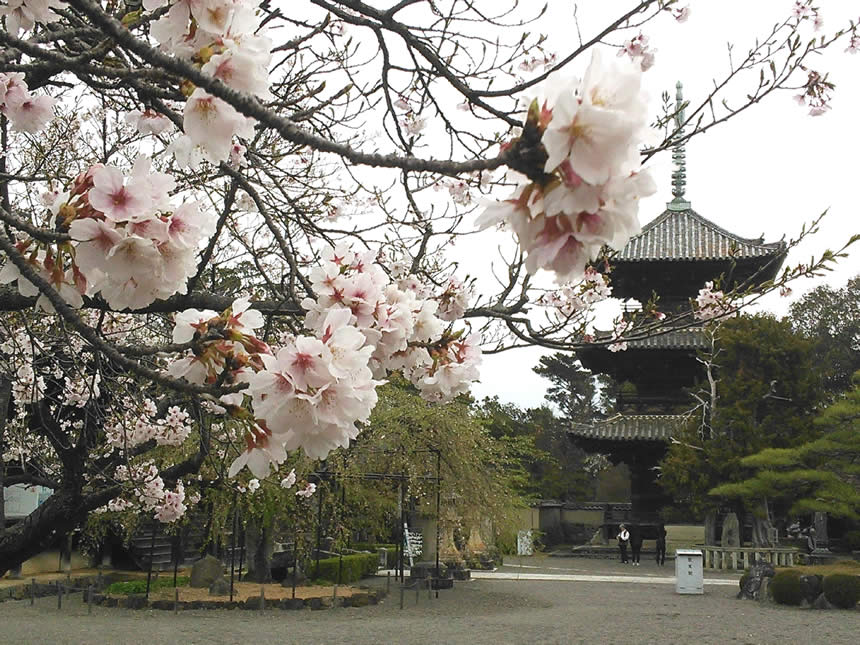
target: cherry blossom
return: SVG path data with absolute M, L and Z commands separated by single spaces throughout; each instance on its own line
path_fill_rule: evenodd
M 172 129 L 173 123 L 166 117 L 152 110 L 133 110 L 127 113 L 124 118 L 126 122 L 137 130 L 140 134 L 147 135 L 151 134 L 156 135 L 162 134 Z
M 286 477 L 281 480 L 280 484 L 281 488 L 288 489 L 295 485 L 297 477 L 296 476 L 295 469 L 292 469 Z
M 548 154 L 543 171 L 552 174 L 545 180 L 528 182 L 519 177 L 519 186 L 507 200 L 489 204 L 477 221 L 478 228 L 483 228 L 504 222 L 510 224 L 526 254 L 526 269 L 533 274 L 540 268 L 554 272 L 559 283 L 569 282 L 582 275 L 588 263 L 596 259 L 603 244 L 619 250 L 639 230 L 638 207 L 640 198 L 652 194 L 657 190 L 648 173 L 639 170 L 639 145 L 649 136 L 645 103 L 640 95 L 641 71 L 631 66 L 606 65 L 596 51 L 584 78 L 575 91 L 563 90 L 553 102 L 548 97 L 541 107 L 536 101 L 530 106 L 527 126 L 543 132 L 541 140 Z
M 6 6 L 0 7 L 0 16 L 6 16 L 6 29 L 11 35 L 16 36 L 22 31 L 29 31 L 33 29 L 36 23 L 49 24 L 59 19 L 59 15 L 52 10 L 62 7 L 63 3 L 58 0 L 6 0 Z
M 734 310 L 723 291 L 714 289 L 714 285 L 712 281 L 708 281 L 702 289 L 701 288 L 695 302 L 696 306 L 695 317 L 700 320 L 709 320 L 730 313 Z
M 253 121 L 242 115 L 230 105 L 198 88 L 192 94 L 187 101 L 184 109 L 183 130 L 192 142 L 204 151 L 212 161 L 224 161 L 229 158 L 232 148 L 232 140 L 234 136 L 249 138 L 253 136 Z
M 295 492 L 296 496 L 301 497 L 307 499 L 311 497 L 316 492 L 317 486 L 315 483 L 309 483 L 302 489 Z
M 46 95 L 31 95 L 22 73 L 0 73 L 0 112 L 6 116 L 16 130 L 32 134 L 42 129 L 53 117 L 54 106 L 56 102 L 53 97 Z

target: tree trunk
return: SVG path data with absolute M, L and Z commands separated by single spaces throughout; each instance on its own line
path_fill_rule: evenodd
M 767 499 L 765 497 L 759 507 L 753 511 L 752 528 L 752 535 L 753 545 L 757 547 L 773 547 L 775 540 L 775 530 L 770 516 Z
M 83 501 L 79 494 L 66 490 L 58 490 L 26 518 L 5 530 L 0 531 L 0 575 L 52 546 L 60 536 L 68 534 L 86 518 L 90 509 Z
M 704 524 L 704 535 L 705 545 L 710 546 L 717 546 L 716 529 L 716 524 L 717 516 L 715 511 L 710 511 L 705 515 Z
M 273 543 L 272 522 L 264 523 L 260 520 L 251 518 L 246 525 L 246 550 L 248 562 L 248 572 L 245 579 L 261 583 L 267 583 L 272 581 L 271 572 L 271 563 L 274 545 Z
M 8 410 L 11 397 L 11 381 L 4 376 L 0 376 L 0 532 L 5 528 L 5 514 L 4 485 L 5 463 L 2 459 L 2 455 L 4 448 L 4 437 L 8 414 Z

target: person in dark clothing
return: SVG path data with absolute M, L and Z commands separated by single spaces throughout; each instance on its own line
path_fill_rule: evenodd
M 633 525 L 630 530 L 630 543 L 632 558 L 632 562 L 633 566 L 640 566 L 640 555 L 643 542 L 642 528 L 637 525 Z
M 619 532 L 617 538 L 621 556 L 621 563 L 628 563 L 627 548 L 630 538 L 630 534 L 624 524 L 619 524 Z
M 657 564 L 661 566 L 664 565 L 666 550 L 666 539 L 667 533 L 664 524 L 660 523 L 657 528 L 656 555 Z

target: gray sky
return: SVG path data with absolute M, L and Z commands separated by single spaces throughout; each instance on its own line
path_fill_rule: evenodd
M 857 191 L 857 161 L 860 139 L 856 118 L 860 104 L 860 54 L 845 54 L 847 39 L 813 61 L 814 69 L 829 74 L 836 87 L 830 113 L 814 118 L 792 100 L 792 92 L 775 93 L 759 105 L 691 141 L 687 147 L 687 196 L 698 213 L 744 238 L 764 235 L 767 242 L 797 236 L 803 225 L 829 207 L 819 233 L 795 250 L 786 262 L 793 266 L 828 248 L 837 249 L 851 234 L 860 232 Z M 644 75 L 644 83 L 653 98 L 666 89 L 673 93 L 676 80 L 684 82 L 685 96 L 694 103 L 728 70 L 727 41 L 734 42 L 736 59 L 747 52 L 757 36 L 764 36 L 772 25 L 791 13 L 792 0 L 725 0 L 715 1 L 691 0 L 691 19 L 680 25 L 669 17 L 646 25 L 643 31 L 657 50 L 655 66 Z M 540 406 L 548 383 L 530 371 L 543 351 L 526 348 L 484 358 L 481 383 L 472 388 L 476 397 L 498 395 L 501 400 L 524 406 Z M 762 308 L 783 315 L 791 301 L 823 282 L 839 287 L 860 271 L 857 248 L 827 277 L 794 282 L 791 298 L 781 298 L 775 294 L 766 298 Z M 658 194 L 643 201 L 639 217 L 643 225 L 661 213 L 670 197 L 671 158 L 666 153 L 648 163 L 658 184 Z M 824 33 L 829 34 L 860 14 L 860 4 L 841 0 L 821 0 L 816 3 L 824 20 Z M 586 38 L 610 16 L 605 5 L 623 9 L 629 2 L 583 2 L 580 11 L 582 34 Z M 549 3 L 554 14 L 546 24 L 568 24 L 569 3 Z M 739 82 L 729 96 L 744 96 L 754 78 Z M 568 36 L 550 33 L 548 51 Z M 576 64 L 580 74 L 588 60 Z M 812 24 L 802 33 L 812 37 Z

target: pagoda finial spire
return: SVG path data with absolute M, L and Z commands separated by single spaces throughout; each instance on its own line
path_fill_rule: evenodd
M 672 192 L 674 199 L 666 205 L 668 209 L 674 211 L 681 211 L 690 209 L 691 205 L 689 201 L 685 200 L 686 173 L 685 144 L 683 140 L 684 132 L 683 126 L 686 121 L 682 82 L 678 81 L 676 85 L 676 111 L 675 118 L 676 132 L 675 137 L 682 140 L 673 147 L 672 158 L 675 168 L 672 174 Z

